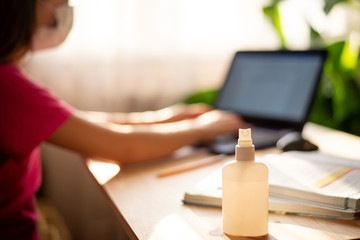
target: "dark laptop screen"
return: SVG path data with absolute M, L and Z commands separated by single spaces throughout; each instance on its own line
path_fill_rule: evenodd
M 283 127 L 301 128 L 307 119 L 322 70 L 323 63 L 326 55 L 326 51 L 249 51 L 245 52 L 237 52 L 234 58 L 224 85 L 220 91 L 215 106 L 220 109 L 229 110 L 235 112 L 244 117 L 247 121 L 267 125 L 271 124 Z

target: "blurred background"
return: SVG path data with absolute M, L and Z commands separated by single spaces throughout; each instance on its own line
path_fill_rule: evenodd
M 71 104 L 81 109 L 88 110 L 119 111 L 138 111 L 161 108 L 182 100 L 192 93 L 198 91 L 218 88 L 224 79 L 231 57 L 236 50 L 283 49 L 327 48 L 337 42 L 330 56 L 335 60 L 330 67 L 325 66 L 327 75 L 331 75 L 330 80 L 324 80 L 321 87 L 324 96 L 315 103 L 318 114 L 312 114 L 311 121 L 357 134 L 360 132 L 358 116 L 348 118 L 360 109 L 359 90 L 359 60 L 360 4 L 358 0 L 228 0 L 221 1 L 215 0 L 155 0 L 151 1 L 141 0 L 71 0 L 74 10 L 74 22 L 72 31 L 66 41 L 58 48 L 32 54 L 25 66 L 33 76 Z M 350 100 L 344 100 L 347 89 L 353 89 L 355 83 L 357 91 L 351 94 Z M 352 79 L 349 85 L 347 79 L 344 87 L 344 75 Z
M 66 41 L 58 48 L 39 52 L 32 54 L 25 66 L 33 76 L 75 107 L 86 110 L 119 111 L 138 111 L 161 108 L 180 101 L 196 91 L 218 88 L 223 81 L 231 59 L 235 50 L 257 50 L 286 48 L 291 49 L 326 48 L 333 43 L 345 41 L 348 45 L 339 47 L 347 48 L 347 55 L 341 61 L 347 60 L 345 72 L 354 67 L 359 75 L 360 3 L 356 0 L 228 0 L 221 1 L 215 0 L 130 0 L 69 0 L 74 7 L 74 22 L 72 31 Z M 336 118 L 340 123 L 348 113 L 337 113 L 329 112 L 324 120 Z M 326 97 L 332 97 L 332 80 L 325 84 Z M 339 123 L 333 123 L 326 121 L 325 125 L 340 127 Z M 340 58 L 342 49 L 337 49 L 336 57 Z M 353 107 L 359 112 L 360 103 Z M 360 131 L 359 127 L 348 131 Z M 313 117 L 317 121 L 323 121 L 318 117 Z
M 25 67 L 31 76 L 70 104 L 82 110 L 115 111 L 129 112 L 134 111 L 154 110 L 182 101 L 190 96 L 201 96 L 194 101 L 204 101 L 213 95 L 222 83 L 234 53 L 238 50 L 258 50 L 326 48 L 330 53 L 324 68 L 324 74 L 310 118 L 312 122 L 360 135 L 360 67 L 359 63 L 360 37 L 360 1 L 354 0 L 171 0 L 71 0 L 74 10 L 74 21 L 72 30 L 66 41 L 59 47 L 30 54 L 25 61 Z M 62 151 L 46 144 L 43 148 L 44 170 L 44 184 L 42 192 L 61 212 L 70 230 L 73 239 L 124 239 L 124 235 L 109 204 L 93 181 L 80 161 L 73 161 L 72 158 L 82 158 L 75 154 Z

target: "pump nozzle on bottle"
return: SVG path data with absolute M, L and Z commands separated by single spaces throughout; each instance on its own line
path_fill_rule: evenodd
M 251 147 L 252 145 L 251 129 L 249 128 L 247 129 L 239 129 L 238 146 L 241 147 Z
M 235 159 L 241 161 L 254 161 L 255 157 L 255 149 L 252 140 L 251 133 L 251 129 L 249 128 L 247 129 L 239 129 L 239 132 L 238 143 L 235 148 Z

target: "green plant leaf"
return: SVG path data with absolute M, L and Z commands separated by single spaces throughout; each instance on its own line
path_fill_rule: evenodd
M 211 89 L 209 90 L 199 91 L 192 94 L 186 98 L 183 102 L 187 104 L 199 103 L 203 103 L 208 105 L 213 106 L 217 95 L 218 94 L 218 90 L 216 89 Z
M 344 43 L 344 47 L 342 53 L 340 61 L 341 65 L 344 69 L 346 69 L 351 72 L 356 71 L 359 65 L 359 46 L 355 46 L 358 45 L 350 40 Z
M 281 43 L 281 47 L 284 49 L 286 49 L 286 43 L 285 38 L 283 34 L 281 23 L 280 15 L 279 10 L 279 3 L 283 0 L 273 0 L 268 6 L 263 8 L 263 12 L 265 15 L 270 21 L 275 28 L 278 35 Z
M 325 0 L 324 8 L 323 9 L 326 14 L 329 14 L 335 5 L 342 2 L 349 2 L 349 0 Z
M 309 23 L 310 33 L 310 42 L 311 48 L 323 48 L 325 44 L 324 41 L 319 32 L 317 32 Z

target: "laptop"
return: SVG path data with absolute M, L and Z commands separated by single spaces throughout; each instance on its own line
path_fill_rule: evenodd
M 235 113 L 242 117 L 245 121 L 252 124 L 252 136 L 255 147 L 258 149 L 275 146 L 278 140 L 287 133 L 295 131 L 301 132 L 308 118 L 323 69 L 323 65 L 327 54 L 326 50 L 307 50 L 299 51 L 278 50 L 274 51 L 239 51 L 235 53 L 231 65 L 224 83 L 220 90 L 214 105 L 217 109 L 230 111 Z M 226 134 L 228 135 L 219 136 L 209 149 L 213 152 L 218 153 L 233 154 L 238 137 L 237 134 Z

